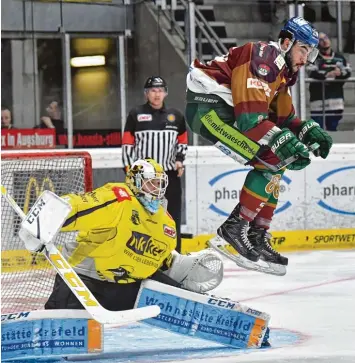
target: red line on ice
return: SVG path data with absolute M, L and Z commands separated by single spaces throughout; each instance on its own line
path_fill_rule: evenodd
M 287 293 L 297 291 L 309 289 L 326 285 L 328 285 L 340 282 L 355 280 L 355 276 L 351 277 L 330 281 L 329 281 L 313 285 L 306 286 L 302 286 L 297 288 L 271 293 L 253 297 L 240 300 L 238 301 L 243 302 L 253 300 L 255 300 L 267 297 L 272 296 L 287 294 Z

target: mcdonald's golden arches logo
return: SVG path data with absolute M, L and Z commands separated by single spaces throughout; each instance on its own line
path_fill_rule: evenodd
M 29 211 L 31 207 L 31 197 L 33 197 L 32 191 L 34 191 L 34 196 L 36 200 L 44 190 L 49 190 L 55 193 L 55 187 L 53 181 L 48 177 L 44 177 L 40 185 L 39 180 L 39 179 L 34 177 L 30 177 L 26 188 L 24 205 L 23 210 L 26 215 Z M 34 199 L 33 202 L 35 201 Z

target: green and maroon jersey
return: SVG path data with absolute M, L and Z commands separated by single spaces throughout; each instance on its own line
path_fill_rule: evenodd
M 273 42 L 269 43 L 259 42 L 257 43 L 248 43 L 242 46 L 231 48 L 227 54 L 204 64 L 197 60 L 192 63 L 189 75 L 187 77 L 187 86 L 192 92 L 210 94 L 215 94 L 224 99 L 227 104 L 234 107 L 235 117 L 235 126 L 248 137 L 262 144 L 267 144 L 273 134 L 281 128 L 287 127 L 294 131 L 301 122 L 296 116 L 289 89 L 297 80 L 297 74 L 290 74 L 278 44 Z

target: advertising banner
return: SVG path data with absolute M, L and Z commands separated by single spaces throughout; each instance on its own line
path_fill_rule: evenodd
M 309 230 L 351 228 L 355 228 L 355 144 L 335 144 L 326 160 L 313 157 L 310 165 L 302 171 L 286 171 L 280 183 L 279 201 L 272 224 L 272 231 Z M 189 147 L 185 162 L 185 172 L 182 179 L 183 192 L 182 225 L 182 233 L 203 234 L 215 233 L 218 226 L 222 223 L 237 204 L 244 181 L 251 168 L 243 165 L 228 157 L 215 147 L 205 146 L 201 147 Z M 16 190 L 10 189 L 14 197 L 18 199 L 21 207 L 26 209 L 28 204 L 32 203 L 43 188 L 52 190 L 52 186 L 57 194 L 62 194 L 66 192 L 57 186 L 57 181 L 63 179 L 63 174 L 74 172 L 74 170 L 51 170 L 44 179 L 40 171 L 31 173 L 29 178 L 14 172 L 13 179 Z M 88 149 L 92 157 L 94 184 L 95 188 L 112 181 L 122 182 L 125 176 L 123 170 L 121 147 L 111 149 Z M 24 187 L 26 191 L 25 201 L 17 193 L 17 188 L 22 191 Z
M 306 173 L 306 189 L 304 205 L 304 217 L 307 222 L 307 228 L 312 229 L 328 227 L 329 228 L 355 228 L 355 161 L 348 161 L 344 160 L 340 163 L 331 161 L 323 163 L 317 163 L 310 168 Z
M 56 134 L 55 129 L 39 129 L 2 129 L 1 132 L 2 150 L 35 149 L 51 149 L 55 148 L 56 144 Z
M 121 130 L 117 129 L 87 129 L 83 130 L 73 130 L 73 148 L 103 148 L 101 147 L 110 148 L 115 148 L 121 146 L 122 142 L 121 137 Z M 62 134 L 58 134 L 57 142 L 58 146 L 67 148 L 68 142 L 68 137 L 66 133 Z
M 313 158 L 310 166 L 300 171 L 286 171 L 281 180 L 279 202 L 273 219 L 272 230 L 305 230 L 355 227 L 355 145 L 351 148 L 335 147 L 327 159 Z M 227 217 L 239 201 L 240 193 L 246 177 L 251 168 L 240 164 L 225 156 L 218 149 L 207 147 L 196 149 L 194 157 L 186 167 L 186 185 L 190 186 L 186 189 L 187 219 L 189 227 L 188 231 L 195 234 L 214 233 L 218 227 Z
M 1 330 L 1 349 L 2 361 L 6 361 L 20 358 L 23 360 L 36 359 L 36 358 L 74 355 L 94 353 L 102 352 L 103 348 L 101 325 L 92 320 L 82 319 L 42 319 L 38 320 L 2 323 Z

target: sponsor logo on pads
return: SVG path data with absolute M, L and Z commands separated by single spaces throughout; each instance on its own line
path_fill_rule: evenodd
M 208 300 L 208 304 L 213 305 L 214 305 L 225 308 L 229 309 L 233 309 L 234 308 L 236 304 L 234 302 L 226 300 L 224 300 L 216 298 L 211 298 Z
M 16 312 L 18 313 L 2 314 L 1 317 L 1 321 L 11 320 L 15 320 L 23 318 L 27 318 L 30 314 L 30 312 Z

